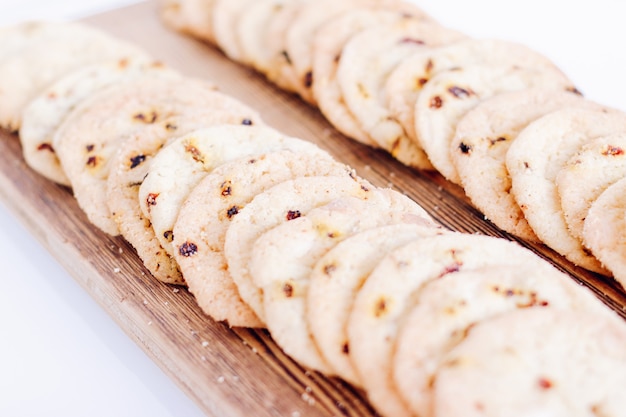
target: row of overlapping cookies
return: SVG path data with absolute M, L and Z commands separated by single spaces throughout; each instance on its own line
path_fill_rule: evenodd
M 451 182 L 461 185 L 474 205 L 501 229 L 527 240 L 543 242 L 575 264 L 595 272 L 614 276 L 623 286 L 626 282 L 626 252 L 623 244 L 626 227 L 623 216 L 626 163 L 626 114 L 583 99 L 567 77 L 549 59 L 522 45 L 498 40 L 473 39 L 438 24 L 413 4 L 397 0 L 304 1 L 298 0 L 225 1 L 172 0 L 163 2 L 162 13 L 166 23 L 216 44 L 231 58 L 255 68 L 280 87 L 295 92 L 319 109 L 338 130 L 357 141 L 388 151 L 401 162 L 421 170 L 435 169 Z
M 302 365 L 342 378 L 363 389 L 381 414 L 392 416 L 453 416 L 471 409 L 501 416 L 521 402 L 534 409 L 559 410 L 570 416 L 591 409 L 613 416 L 624 410 L 625 355 L 626 325 L 589 292 L 529 251 L 512 242 L 489 237 L 455 233 L 440 228 L 416 202 L 392 190 L 376 188 L 314 144 L 286 136 L 264 125 L 257 112 L 218 91 L 208 82 L 187 78 L 154 62 L 139 49 L 84 26 L 33 22 L 0 31 L 0 119 L 3 127 L 18 131 L 28 165 L 52 180 L 70 187 L 89 220 L 104 232 L 128 239 L 154 277 L 166 283 L 187 284 L 200 306 L 209 316 L 234 326 L 267 327 L 278 344 Z M 495 383 L 503 390 L 492 393 Z

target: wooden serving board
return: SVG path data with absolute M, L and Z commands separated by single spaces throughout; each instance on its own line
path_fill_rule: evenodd
M 265 331 L 229 328 L 205 317 L 186 290 L 157 283 L 145 269 L 131 247 L 121 238 L 111 238 L 92 227 L 68 190 L 43 179 L 24 165 L 18 138 L 0 131 L 0 198 L 85 289 L 187 394 L 210 416 L 374 416 L 375 412 L 360 393 L 341 381 L 327 378 L 299 367 L 278 348 Z M 232 62 L 211 47 L 166 29 L 158 19 L 156 3 L 148 2 L 88 18 L 86 22 L 143 47 L 156 57 L 187 75 L 210 79 L 217 83 L 221 90 L 258 109 L 268 124 L 288 134 L 312 141 L 331 152 L 337 159 L 354 167 L 359 174 L 379 186 L 391 186 L 405 193 L 418 202 L 437 220 L 448 228 L 469 233 L 480 233 L 514 239 L 487 222 L 471 205 L 461 189 L 449 183 L 437 174 L 416 172 L 402 165 L 387 155 L 356 143 L 338 134 L 317 111 L 295 97 L 282 92 L 248 69 Z M 626 318 L 626 294 L 613 280 L 578 269 L 544 246 L 520 242 L 555 264 L 582 284 L 590 287 L 601 299 Z

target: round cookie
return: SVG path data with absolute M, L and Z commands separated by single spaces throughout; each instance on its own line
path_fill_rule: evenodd
M 445 178 L 454 183 L 459 184 L 460 178 L 451 160 L 450 151 L 450 144 L 454 136 L 457 123 L 467 112 L 486 99 L 502 93 L 537 87 L 556 90 L 572 90 L 571 82 L 558 70 L 545 68 L 538 69 L 513 66 L 498 66 L 474 65 L 439 73 L 427 82 L 419 95 L 414 108 L 417 138 L 435 167 Z
M 79 204 L 91 222 L 106 233 L 113 235 L 119 234 L 118 227 L 111 214 L 106 200 L 106 184 L 112 161 L 120 145 L 130 137 L 157 124 L 167 130 L 168 119 L 213 102 L 215 95 L 214 86 L 206 82 L 185 78 L 166 78 L 145 77 L 135 81 L 112 86 L 97 93 L 83 102 L 70 113 L 53 136 L 53 146 L 72 187 Z
M 311 0 L 301 0 L 287 3 L 270 18 L 267 25 L 267 32 L 266 36 L 267 42 L 268 54 L 271 58 L 270 64 L 265 76 L 272 82 L 282 89 L 289 92 L 296 92 L 299 84 L 288 52 L 286 48 L 286 33 L 291 23 L 302 6 Z
M 142 57 L 103 62 L 86 66 L 71 72 L 41 91 L 23 110 L 22 124 L 19 135 L 25 160 L 38 173 L 55 182 L 69 187 L 70 183 L 61 167 L 52 144 L 52 140 L 55 132 L 68 114 L 80 103 L 98 91 L 115 84 L 123 82 L 128 82 L 147 75 L 154 76 L 176 76 L 173 71 L 154 61 L 150 61 Z
M 589 314 L 614 314 L 588 290 L 575 283 L 572 278 L 546 263 L 540 265 L 491 266 L 470 271 L 459 272 L 428 283 L 417 293 L 415 306 L 406 314 L 398 334 L 393 361 L 394 380 L 401 395 L 416 415 L 429 415 L 432 408 L 432 382 L 447 353 L 460 343 L 473 326 L 481 322 L 516 309 L 545 308 L 585 312 Z
M 21 125 L 22 112 L 30 100 L 50 84 L 71 71 L 96 62 L 124 59 L 139 56 L 146 56 L 145 52 L 135 46 L 117 39 L 103 32 L 85 25 L 72 24 L 56 26 L 56 30 L 45 31 L 45 36 L 37 36 L 36 40 L 29 42 L 21 49 L 4 58 L 0 63 L 0 126 L 12 130 L 18 130 Z
M 614 278 L 626 289 L 626 245 L 624 238 L 626 227 L 625 215 L 626 209 L 626 179 L 621 179 L 606 189 L 592 204 L 587 214 L 583 227 L 583 242 L 600 261 L 604 267 L 612 271 Z
M 389 152 L 402 163 L 420 169 L 433 169 L 427 156 L 414 140 L 410 139 L 400 124 L 385 105 L 382 93 L 385 82 L 391 71 L 405 58 L 416 51 L 456 41 L 464 37 L 460 33 L 447 29 L 437 24 L 413 19 L 402 19 L 396 22 L 367 29 L 353 36 L 345 46 L 337 70 L 337 78 L 345 104 L 363 130 L 383 149 Z
M 412 139 L 416 139 L 414 115 L 414 106 L 420 92 L 429 79 L 439 72 L 470 65 L 502 65 L 535 68 L 554 68 L 555 66 L 549 59 L 525 46 L 520 44 L 508 41 L 491 39 L 466 39 L 448 45 L 417 52 L 403 60 L 389 75 L 384 87 L 385 102 L 391 113 L 400 122 L 406 133 Z
M 196 186 L 182 206 L 174 228 L 174 237 L 173 244 L 176 249 L 175 256 L 191 292 L 204 312 L 217 321 L 225 321 L 231 326 L 254 327 L 265 327 L 263 323 L 241 298 L 230 273 L 224 253 L 224 244 L 226 232 L 233 218 L 258 194 L 277 184 L 298 177 L 314 176 L 345 175 L 351 172 L 350 168 L 335 161 L 330 156 L 285 150 L 233 161 L 217 167 Z M 194 249 L 193 253 L 181 251 L 182 247 L 193 245 Z
M 207 128 L 193 132 L 179 138 L 160 151 L 152 160 L 144 180 L 139 189 L 139 204 L 144 215 L 151 223 L 157 238 L 167 253 L 174 257 L 176 249 L 172 243 L 171 236 L 181 206 L 192 190 L 211 170 L 225 162 L 257 154 L 286 149 L 319 154 L 326 156 L 326 152 L 310 142 L 286 136 L 270 127 L 236 125 Z
M 435 396 L 433 414 L 440 417 L 495 417 L 499 416 L 516 417 L 533 415 L 554 416 L 620 416 L 626 408 L 626 398 L 623 394 L 623 388 L 626 384 L 626 328 L 623 323 L 583 311 L 565 311 L 547 308 L 517 310 L 485 321 L 473 327 L 465 339 L 445 357 L 434 381 Z
M 236 33 L 234 29 L 246 10 L 256 3 L 254 0 L 214 0 L 212 9 L 212 18 L 213 36 L 216 44 L 230 59 L 240 62 L 243 58 L 243 52 Z
M 332 370 L 332 374 L 336 375 L 355 386 L 362 386 L 350 359 L 350 347 L 346 330 L 347 322 L 356 293 L 371 272 L 387 253 L 413 240 L 444 233 L 443 229 L 427 224 L 397 224 L 378 227 L 357 233 L 340 242 L 316 262 L 311 272 L 306 307 L 307 322 L 314 341 L 324 359 Z
M 590 207 L 603 191 L 611 185 L 626 176 L 626 132 L 596 139 L 584 145 L 563 167 L 556 176 L 556 184 L 564 217 L 570 232 L 577 239 L 583 240 L 583 224 Z
M 257 0 L 236 21 L 235 31 L 241 52 L 241 61 L 251 66 L 260 72 L 265 74 L 269 72 L 274 58 L 275 52 L 269 47 L 270 37 L 268 32 L 269 24 L 287 5 L 296 3 L 299 0 Z
M 561 209 L 560 200 L 555 182 L 558 173 L 571 157 L 586 143 L 595 138 L 618 132 L 626 132 L 626 114 L 619 112 L 605 112 L 579 109 L 565 109 L 548 114 L 528 125 L 517 137 L 508 150 L 506 157 L 506 165 L 512 180 L 512 191 L 528 222 L 541 241 L 575 264 L 596 272 L 607 273 L 593 256 L 584 249 L 581 241 L 570 234 Z
M 505 231 L 527 240 L 538 241 L 537 237 L 527 222 L 522 211 L 511 192 L 511 181 L 505 162 L 507 151 L 521 130 L 533 121 L 551 112 L 565 108 L 585 108 L 601 110 L 601 106 L 576 94 L 568 92 L 535 88 L 497 95 L 482 102 L 468 112 L 459 120 L 450 147 L 450 158 L 459 176 L 462 187 L 474 205 L 492 222 Z
M 365 29 L 406 19 L 420 19 L 419 10 L 416 12 L 413 5 L 407 3 L 404 8 L 398 6 L 395 10 L 365 9 L 359 9 L 345 13 L 336 17 L 319 28 L 313 41 L 313 62 L 312 67 L 315 80 L 312 86 L 314 97 L 320 110 L 328 121 L 338 130 L 348 137 L 367 145 L 377 147 L 377 145 L 362 128 L 348 109 L 343 99 L 341 90 L 337 81 L 337 70 L 344 47 L 353 36 Z
M 447 233 L 442 235 L 420 239 L 390 252 L 371 273 L 356 296 L 348 322 L 348 330 L 351 358 L 370 401 L 385 415 L 402 417 L 412 415 L 399 395 L 393 380 L 392 353 L 402 318 L 415 302 L 415 294 L 428 282 L 457 272 L 495 265 L 533 265 L 545 262 L 533 253 L 510 241 L 486 236 L 455 233 Z
M 112 161 L 106 189 L 108 207 L 122 235 L 135 249 L 144 264 L 154 277 L 163 282 L 183 285 L 184 281 L 175 261 L 161 245 L 149 220 L 143 214 L 139 205 L 139 189 L 147 173 L 152 158 L 166 145 L 180 136 L 199 129 L 214 125 L 251 123 L 255 125 L 262 125 L 260 118 L 253 110 L 224 94 L 214 92 L 214 103 L 192 110 L 158 123 L 153 128 L 137 133 L 122 144 Z
M 175 30 L 190 34 L 198 38 L 211 43 L 215 42 L 213 31 L 213 9 L 215 0 L 160 0 L 160 16 L 165 24 Z
M 54 36 L 60 32 L 67 31 L 74 33 L 78 30 L 82 30 L 82 25 L 77 23 L 72 23 L 48 21 L 26 21 L 0 28 L 0 58 L 4 59 L 21 51 L 29 47 L 30 44 L 35 43 L 50 36 Z
M 332 200 L 342 196 L 350 195 L 365 199 L 369 196 L 373 187 L 367 182 L 350 174 L 342 176 L 327 176 L 303 177 L 283 182 L 270 188 L 255 196 L 246 206 L 241 209 L 231 222 L 226 233 L 224 244 L 224 252 L 230 274 L 237 286 L 241 298 L 248 304 L 261 320 L 265 322 L 263 303 L 263 295 L 254 284 L 249 265 L 252 249 L 255 242 L 263 233 L 284 222 L 298 218 L 314 208 L 325 204 Z
M 387 224 L 412 223 L 424 224 L 432 221 L 426 212 L 416 203 L 404 195 L 392 190 L 373 189 L 365 200 L 350 196 L 339 198 L 325 205 L 313 209 L 300 218 L 285 222 L 266 232 L 256 240 L 253 246 L 249 267 L 254 284 L 262 291 L 266 325 L 272 337 L 285 352 L 305 367 L 329 374 L 331 369 L 320 354 L 311 335 L 307 322 L 307 298 L 311 272 L 316 262 L 329 250 L 344 239 L 360 231 Z

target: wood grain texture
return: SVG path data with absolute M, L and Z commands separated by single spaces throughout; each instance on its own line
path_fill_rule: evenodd
M 150 277 L 131 247 L 123 239 L 106 236 L 89 224 L 68 189 L 50 183 L 26 167 L 17 138 L 0 131 L 0 198 L 85 289 L 187 394 L 210 416 L 374 416 L 375 412 L 359 392 L 338 380 L 326 378 L 314 372 L 307 372 L 292 361 L 276 346 L 266 332 L 246 329 L 231 329 L 204 316 L 187 291 L 160 283 Z M 281 92 L 252 71 L 230 61 L 212 47 L 167 30 L 158 19 L 156 3 L 148 2 L 89 18 L 86 22 L 142 46 L 159 59 L 189 76 L 212 79 L 225 92 L 258 109 L 268 124 L 288 134 L 315 142 L 342 161 L 354 167 L 360 175 L 380 186 L 393 186 L 418 202 L 437 220 L 448 228 L 470 233 L 481 233 L 515 240 L 485 220 L 471 205 L 461 190 L 434 173 L 420 173 L 403 166 L 384 153 L 373 150 L 345 138 L 332 129 L 319 113 L 295 97 Z M 520 242 L 570 274 L 572 278 L 589 287 L 605 302 L 626 318 L 626 294 L 613 280 L 578 269 L 544 246 Z

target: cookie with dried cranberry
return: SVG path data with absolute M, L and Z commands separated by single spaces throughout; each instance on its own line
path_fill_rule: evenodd
M 45 26 L 50 30 L 43 30 L 20 48 L 2 59 L 0 63 L 0 126 L 16 132 L 21 127 L 22 113 L 30 101 L 49 85 L 70 72 L 83 66 L 104 61 L 118 60 L 141 56 L 147 56 L 145 52 L 136 46 L 115 38 L 108 34 L 86 25 L 74 23 Z
M 263 233 L 284 222 L 294 221 L 316 207 L 323 205 L 334 199 L 347 195 L 367 199 L 374 187 L 366 181 L 356 177 L 352 172 L 341 176 L 325 176 L 303 177 L 287 181 L 274 186 L 257 195 L 241 209 L 231 222 L 226 232 L 224 244 L 224 252 L 229 271 L 243 300 L 248 304 L 261 320 L 265 321 L 262 292 L 254 283 L 250 268 L 251 252 L 255 242 Z
M 368 397 L 375 407 L 385 415 L 396 416 L 412 416 L 393 383 L 392 368 L 392 356 L 396 338 L 404 316 L 414 304 L 414 296 L 427 283 L 458 272 L 496 265 L 536 265 L 544 262 L 538 256 L 515 243 L 493 237 L 455 233 L 447 233 L 442 235 L 419 239 L 389 252 L 370 274 L 357 294 L 348 320 L 347 331 L 351 358 Z
M 461 343 L 442 358 L 442 365 L 433 380 L 434 392 L 434 415 L 445 417 L 463 416 L 472 417 L 547 415 L 558 416 L 591 415 L 617 416 L 623 414 L 626 402 L 622 387 L 626 384 L 626 328 L 623 322 L 581 311 L 566 311 L 547 308 L 541 309 L 532 308 L 518 310 L 486 320 L 471 328 Z
M 357 387 L 362 385 L 351 361 L 350 348 L 346 331 L 347 321 L 357 292 L 371 272 L 387 253 L 414 240 L 443 233 L 444 229 L 425 224 L 400 224 L 377 227 L 348 237 L 340 242 L 317 261 L 311 272 L 306 307 L 307 322 L 316 346 L 334 374 Z
M 183 284 L 184 280 L 175 261 L 156 237 L 151 223 L 142 213 L 139 203 L 139 189 L 148 171 L 152 158 L 165 146 L 180 136 L 205 127 L 228 124 L 237 125 L 252 123 L 259 126 L 263 124 L 257 113 L 243 104 L 221 93 L 214 92 L 214 102 L 173 117 L 157 123 L 154 127 L 137 133 L 123 143 L 111 163 L 111 169 L 107 181 L 107 201 L 109 209 L 123 237 L 133 245 L 144 264 L 154 277 L 163 282 L 178 284 Z M 171 240 L 171 236 L 167 236 L 166 240 Z
M 321 111 L 329 122 L 343 134 L 359 142 L 372 146 L 379 146 L 369 136 L 357 121 L 347 107 L 337 80 L 337 71 L 344 47 L 354 35 L 368 28 L 412 18 L 418 20 L 422 19 L 421 11 L 411 4 L 407 3 L 385 10 L 377 8 L 365 8 L 347 12 L 334 18 L 319 28 L 313 41 L 313 54 L 312 69 L 315 81 L 313 85 L 313 95 Z
M 527 222 L 521 209 L 511 192 L 511 179 L 506 166 L 506 153 L 520 131 L 533 121 L 550 112 L 565 108 L 585 108 L 601 110 L 602 106 L 577 94 L 564 91 L 547 90 L 538 88 L 497 95 L 479 104 L 460 119 L 450 145 L 450 158 L 459 176 L 462 187 L 474 205 L 491 221 L 502 229 L 521 238 L 532 241 L 539 240 Z
M 307 321 L 307 300 L 311 273 L 315 264 L 327 251 L 352 234 L 379 226 L 391 224 L 428 224 L 435 228 L 435 223 L 419 205 L 401 193 L 386 189 L 373 189 L 366 200 L 351 196 L 340 197 L 322 206 L 313 209 L 298 219 L 280 224 L 260 236 L 254 243 L 248 267 L 255 285 L 262 290 L 265 321 L 270 334 L 283 350 L 305 367 L 330 374 L 333 370 L 325 361 L 314 342 Z
M 605 189 L 593 203 L 587 213 L 583 227 L 583 243 L 602 264 L 606 268 L 610 270 L 616 281 L 626 288 L 626 246 L 624 242 L 624 235 L 626 228 L 625 214 L 626 210 L 626 179 L 621 179 Z
M 350 172 L 350 168 L 333 160 L 329 155 L 285 150 L 247 157 L 226 163 L 216 168 L 194 188 L 182 206 L 174 227 L 173 244 L 176 249 L 175 256 L 191 292 L 204 312 L 217 321 L 226 321 L 230 326 L 263 327 L 263 323 L 241 298 L 230 273 L 224 253 L 225 234 L 231 222 L 243 208 L 258 194 L 279 183 L 299 177 L 337 175 L 344 175 Z M 184 249 L 193 246 L 194 250 L 190 252 Z
M 626 132 L 626 114 L 617 111 L 608 112 L 579 109 L 564 109 L 546 115 L 528 125 L 517 137 L 508 150 L 506 157 L 506 165 L 512 180 L 512 191 L 528 222 L 537 236 L 547 245 L 576 265 L 600 273 L 608 274 L 593 255 L 583 247 L 581 240 L 576 238 L 570 233 L 562 211 L 560 199 L 555 181 L 559 172 L 567 162 L 583 145 L 596 138 L 619 132 Z
M 165 24 L 173 29 L 190 34 L 198 38 L 211 43 L 215 42 L 213 31 L 213 14 L 214 0 L 160 0 L 160 17 Z
M 583 226 L 590 207 L 594 202 L 608 187 L 626 176 L 626 132 L 596 139 L 586 144 L 568 160 L 556 176 L 556 183 L 564 217 L 571 235 L 579 239 L 583 239 Z
M 337 79 L 345 104 L 360 126 L 376 144 L 406 165 L 421 169 L 432 169 L 429 159 L 415 141 L 408 137 L 401 125 L 385 105 L 382 92 L 387 78 L 395 66 L 414 52 L 457 41 L 465 37 L 460 33 L 443 27 L 435 23 L 422 21 L 412 18 L 406 18 L 390 24 L 380 25 L 374 28 L 367 29 L 353 36 L 344 47 L 337 70 Z
M 69 186 L 70 183 L 61 167 L 52 144 L 52 140 L 55 132 L 68 114 L 81 102 L 87 99 L 100 90 L 118 83 L 130 82 L 144 76 L 162 77 L 176 76 L 175 72 L 154 61 L 142 57 L 103 62 L 86 66 L 71 72 L 43 90 L 26 107 L 23 113 L 22 124 L 19 135 L 25 160 L 38 173 L 55 182 Z
M 427 82 L 419 95 L 414 108 L 417 139 L 425 151 L 433 165 L 445 178 L 454 183 L 459 184 L 461 179 L 452 162 L 450 154 L 450 144 L 454 136 L 458 122 L 467 112 L 486 99 L 503 93 L 533 88 L 543 88 L 558 91 L 572 90 L 574 88 L 566 76 L 558 69 L 538 68 L 525 68 L 517 66 L 499 66 L 473 65 L 441 72 Z
M 195 186 L 215 168 L 226 162 L 241 158 L 274 151 L 288 149 L 326 156 L 326 152 L 310 142 L 287 136 L 269 127 L 237 125 L 224 125 L 201 129 L 180 137 L 158 153 L 152 160 L 144 180 L 139 188 L 139 204 L 144 215 L 151 223 L 157 238 L 166 252 L 173 256 L 177 252 L 170 238 L 181 207 Z

